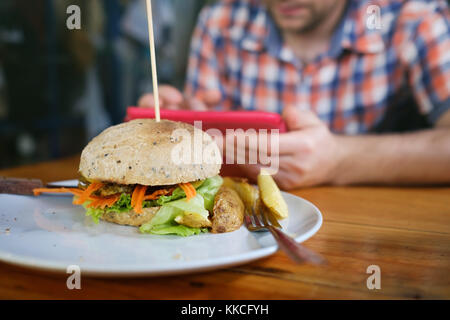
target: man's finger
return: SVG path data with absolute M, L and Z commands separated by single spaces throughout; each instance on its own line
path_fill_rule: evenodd
M 301 110 L 297 109 L 294 105 L 286 105 L 282 113 L 282 116 L 286 124 L 288 131 L 300 130 L 305 128 L 322 124 L 321 120 L 311 111 L 307 110 Z
M 306 148 L 309 148 L 311 139 L 308 130 L 296 131 L 278 134 L 269 132 L 267 134 L 259 133 L 249 133 L 235 132 L 234 137 L 229 135 L 225 141 L 227 150 L 231 150 L 233 148 L 241 154 L 245 152 L 247 153 L 256 152 L 260 154 L 269 156 L 280 155 L 289 155 Z
M 179 104 L 164 104 L 164 109 L 171 110 L 178 110 L 182 109 L 181 105 Z
M 205 92 L 201 94 L 200 93 L 199 100 L 200 100 L 209 108 L 211 108 L 219 104 L 222 98 L 222 96 L 220 90 L 209 90 Z
M 277 185 L 283 190 L 288 190 L 292 189 L 294 185 L 298 184 L 300 182 L 292 180 L 294 179 L 292 173 L 289 171 L 284 170 L 280 168 L 276 174 L 273 177 Z
M 184 98 L 182 93 L 177 89 L 171 86 L 167 85 L 161 85 L 159 89 L 159 93 L 160 99 L 163 99 L 166 104 L 182 105 Z
M 278 152 L 281 155 L 287 155 L 295 153 L 310 148 L 312 139 L 310 135 L 310 130 L 303 130 L 301 131 L 294 131 L 280 134 Z
M 166 85 L 161 85 L 159 89 L 159 99 L 160 107 L 163 108 L 180 109 L 180 107 L 183 102 L 183 95 L 176 88 Z M 155 105 L 154 96 L 151 92 L 143 95 L 138 101 L 138 106 L 146 108 L 154 108 Z
M 204 103 L 200 100 L 194 97 L 188 97 L 185 99 L 184 106 L 187 109 L 199 111 L 204 111 L 208 110 L 208 108 L 205 103 Z
M 138 101 L 138 106 L 144 108 L 153 108 L 154 106 L 154 98 L 153 94 L 146 94 L 142 96 L 141 96 L 139 100 Z M 161 105 L 161 100 L 160 103 Z
M 294 181 L 290 172 L 279 168 L 277 172 L 273 176 L 274 179 L 278 186 L 283 190 L 287 190 L 292 189 L 292 186 L 297 183 Z M 252 182 L 256 183 L 257 177 L 260 173 L 261 169 L 265 167 L 258 164 L 252 165 L 244 164 L 246 165 L 239 165 L 240 171 Z
M 258 174 L 259 174 L 262 166 L 258 164 L 251 164 L 253 165 L 245 164 L 241 164 L 243 165 L 239 165 L 239 168 L 242 173 L 252 182 L 256 182 Z

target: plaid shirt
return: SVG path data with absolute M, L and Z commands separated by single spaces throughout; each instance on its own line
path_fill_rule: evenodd
M 329 51 L 317 57 L 313 62 L 303 65 L 295 56 L 290 48 L 284 44 L 277 28 L 259 0 L 224 0 L 203 9 L 192 39 L 185 93 L 201 98 L 206 90 L 220 90 L 223 99 L 216 108 L 220 110 L 238 109 L 271 111 L 281 113 L 284 105 L 291 104 L 314 111 L 334 132 L 352 134 L 374 131 L 401 131 L 432 126 L 443 113 L 450 108 L 450 40 L 449 11 L 445 1 L 395 0 L 348 1 L 344 15 L 332 37 Z M 368 28 L 368 5 L 378 5 L 381 10 L 381 28 Z

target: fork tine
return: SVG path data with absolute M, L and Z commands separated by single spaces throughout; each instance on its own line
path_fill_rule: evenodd
M 278 222 L 277 220 L 270 211 L 265 205 L 262 205 L 260 211 L 265 225 L 269 225 L 282 229 L 282 227 Z
M 265 208 L 262 206 L 261 205 L 259 212 L 260 216 L 262 217 L 263 223 L 266 226 L 270 225 L 269 224 L 269 222 L 267 218 L 267 214 Z
M 244 221 L 247 227 L 251 226 L 252 224 L 251 220 L 249 215 L 245 212 L 244 217 Z
M 250 213 L 246 210 L 244 210 L 244 222 L 246 226 L 250 231 L 255 230 L 255 227 L 251 218 L 251 217 Z
M 270 221 L 272 225 L 278 228 L 282 229 L 282 227 L 278 222 L 278 221 L 274 215 L 266 207 L 264 211 Z
M 263 223 L 262 225 L 260 219 L 258 217 L 257 213 L 256 213 L 254 208 L 252 208 L 252 217 L 255 224 L 257 226 L 261 228 L 264 227 Z
M 248 229 L 251 231 L 258 231 L 262 229 L 263 228 L 259 222 L 258 218 L 253 214 L 246 210 L 244 212 L 244 221 L 246 225 L 247 229 Z

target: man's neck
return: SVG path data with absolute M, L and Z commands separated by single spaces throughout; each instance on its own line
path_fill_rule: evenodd
M 329 48 L 333 33 L 336 27 L 342 19 L 346 4 L 346 1 L 336 1 L 336 7 L 327 18 L 313 29 L 302 32 L 282 32 L 283 40 L 293 51 L 297 58 L 305 64 L 309 63 L 321 54 L 325 53 Z

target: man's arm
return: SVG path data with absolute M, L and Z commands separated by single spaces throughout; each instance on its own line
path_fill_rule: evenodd
M 450 110 L 447 110 L 436 122 L 435 127 L 438 128 L 450 128 Z
M 346 185 L 353 184 L 433 184 L 450 183 L 450 110 L 440 117 L 436 128 L 410 133 L 398 134 L 347 136 L 331 133 L 328 127 L 313 113 L 309 111 L 300 111 L 292 106 L 287 106 L 283 113 L 289 132 L 280 134 L 279 139 L 278 150 L 270 150 L 271 157 L 278 156 L 279 163 L 278 172 L 273 176 L 281 188 L 287 189 L 324 184 Z M 248 177 L 253 178 L 259 173 L 260 165 L 242 165 L 241 168 Z M 227 140 L 227 149 L 234 146 L 234 141 L 229 144 Z M 251 151 L 252 146 L 239 146 Z
M 450 111 L 447 111 L 441 118 L 434 129 L 425 130 L 411 133 L 400 134 L 355 136 L 337 136 L 341 157 L 336 168 L 336 172 L 333 183 L 340 184 L 370 183 L 399 184 L 416 184 L 450 183 Z

